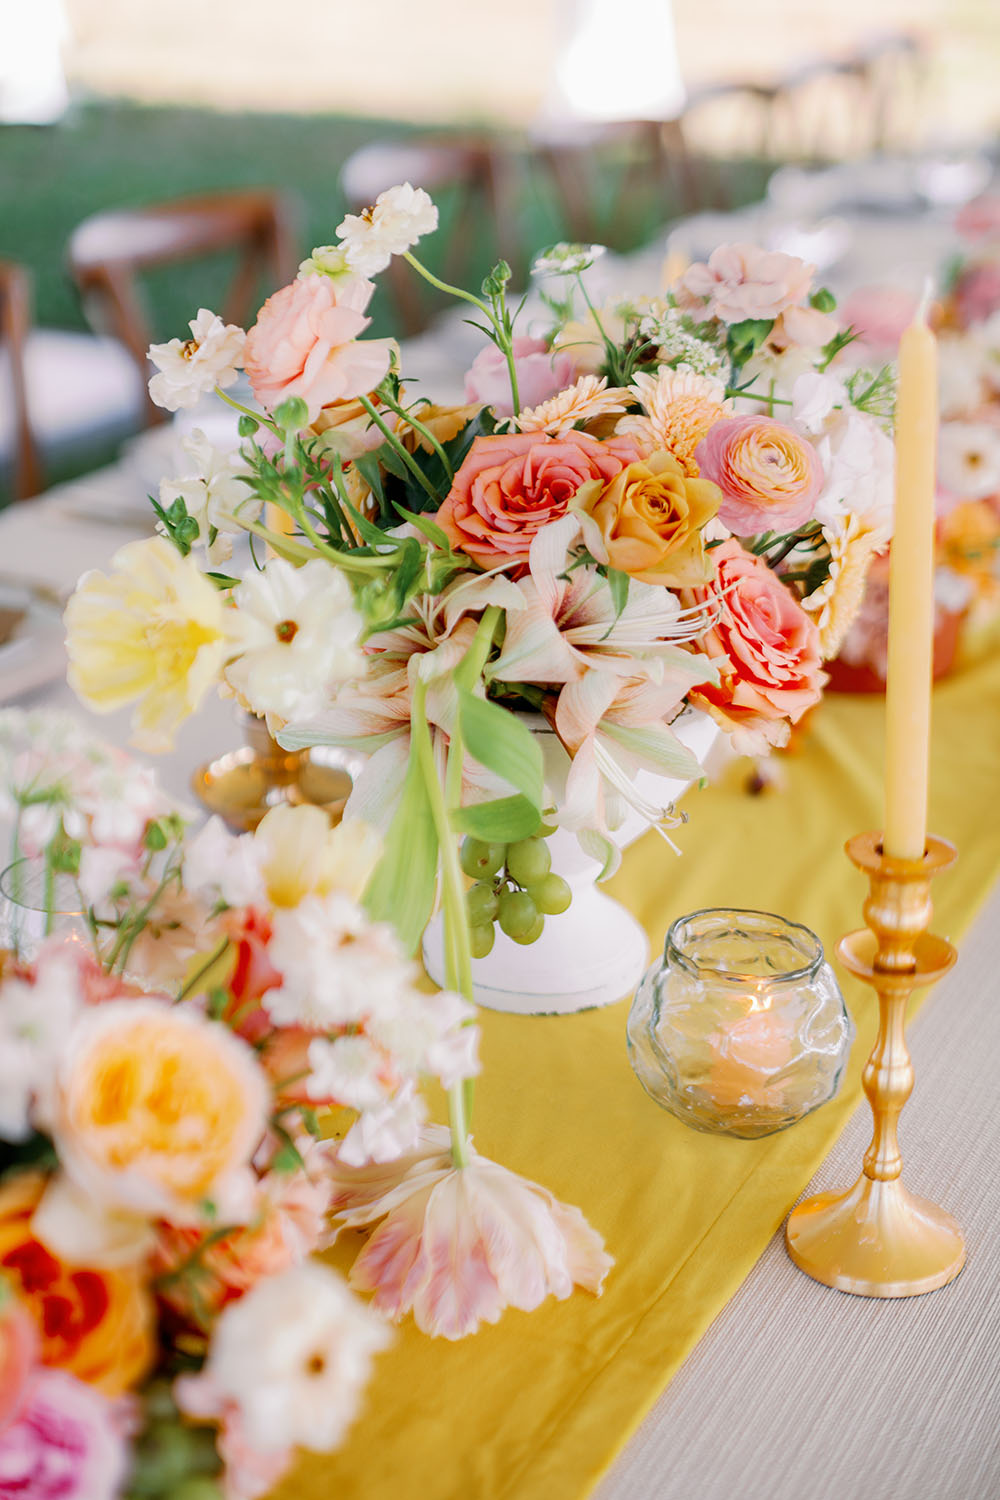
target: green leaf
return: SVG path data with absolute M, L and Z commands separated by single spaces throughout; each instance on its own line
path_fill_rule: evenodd
M 607 571 L 607 580 L 611 594 L 616 620 L 620 617 L 627 603 L 630 583 L 629 575 L 620 570 L 609 567 Z
M 747 319 L 729 326 L 728 338 L 731 349 L 739 352 L 745 359 L 764 342 L 773 325 L 773 319 Z
M 543 757 L 538 741 L 517 717 L 497 704 L 478 697 L 466 689 L 458 688 L 458 712 L 461 737 L 465 747 L 474 759 L 517 788 L 534 807 L 540 810 L 543 797 Z
M 451 821 L 457 831 L 471 835 L 485 842 L 515 842 L 534 835 L 542 823 L 539 809 L 523 796 L 517 795 L 498 799 L 453 811 Z
M 438 547 L 446 551 L 451 552 L 451 542 L 442 529 L 428 517 L 407 510 L 397 504 L 396 509 L 401 516 Z
M 385 839 L 383 854 L 365 892 L 364 903 L 370 915 L 393 926 L 407 952 L 415 952 L 433 909 L 438 865 L 438 841 L 423 775 L 416 755 L 411 754 L 400 802 Z

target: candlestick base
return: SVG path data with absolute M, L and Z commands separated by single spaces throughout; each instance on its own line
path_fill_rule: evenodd
M 846 1192 L 824 1193 L 807 1199 L 792 1212 L 786 1224 L 786 1246 L 793 1262 L 819 1283 L 856 1295 L 887 1298 L 920 1295 L 945 1285 L 959 1274 L 966 1258 L 962 1234 L 954 1218 L 934 1203 L 910 1193 L 901 1182 L 902 1163 L 897 1134 L 898 1118 L 913 1088 L 914 1074 L 905 1039 L 905 1012 L 913 988 L 934 983 L 950 970 L 957 956 L 952 944 L 926 932 L 931 916 L 930 887 L 932 876 L 955 861 L 955 850 L 943 840 L 929 838 L 923 859 L 907 860 L 885 856 L 878 833 L 855 836 L 846 846 L 852 861 L 869 875 L 870 891 L 863 908 L 868 927 L 844 936 L 836 951 L 847 969 L 876 988 L 881 1024 L 862 1077 L 873 1115 L 874 1131 L 859 1180 Z
M 847 1193 L 826 1192 L 806 1200 L 790 1215 L 786 1228 L 786 1244 L 791 1259 L 806 1274 L 825 1285 L 860 1296 L 891 1298 L 915 1296 L 937 1289 L 955 1279 L 965 1264 L 965 1247 L 961 1230 L 952 1216 L 933 1203 L 908 1191 L 899 1179 L 878 1182 L 863 1175 Z
M 192 789 L 209 812 L 218 815 L 235 832 L 253 831 L 269 810 L 280 805 L 315 805 L 325 812 L 332 823 L 339 822 L 353 784 L 352 775 L 356 762 L 345 753 L 329 752 L 341 764 L 326 763 L 304 751 L 285 751 L 271 738 L 263 721 L 251 715 L 243 715 L 247 744 L 199 768 L 192 779 Z

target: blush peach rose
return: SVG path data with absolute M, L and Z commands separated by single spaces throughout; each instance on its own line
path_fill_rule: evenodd
M 9 1279 L 21 1305 L 37 1327 L 41 1362 L 62 1369 L 114 1398 L 135 1386 L 151 1367 L 155 1353 L 154 1308 L 141 1264 L 110 1269 L 71 1264 L 56 1257 L 36 1237 L 31 1223 L 47 1183 L 44 1175 L 27 1171 L 10 1177 L 0 1188 L 0 1275 Z
M 712 576 L 713 566 L 704 549 L 702 529 L 718 510 L 722 492 L 708 480 L 687 477 L 680 462 L 663 450 L 628 465 L 605 487 L 594 481 L 582 486 L 572 505 L 580 513 L 585 540 L 594 558 L 642 582 L 680 587 L 703 584 Z
M 222 1219 L 245 1217 L 253 1208 L 250 1160 L 264 1133 L 270 1102 L 270 1089 L 250 1047 L 222 1025 L 205 1019 L 197 1010 L 152 1000 L 111 1001 L 85 1013 L 75 1026 L 56 1078 L 53 1135 L 62 1165 L 78 1188 L 106 1207 L 177 1223 L 198 1222 L 211 1202 Z
M 640 456 L 633 439 L 625 437 L 604 442 L 574 430 L 557 439 L 530 432 L 476 437 L 435 520 L 454 545 L 485 567 L 507 562 L 526 563 L 531 543 L 538 531 L 565 514 L 578 490 L 589 481 L 610 482 L 626 465 Z
M 723 524 L 736 535 L 749 536 L 768 531 L 791 531 L 811 518 L 826 478 L 817 450 L 793 429 L 771 417 L 749 415 L 716 422 L 694 452 L 701 477 L 717 484 L 723 494 L 718 513 Z
M 367 393 L 381 381 L 390 367 L 392 340 L 359 341 L 359 336 L 371 321 L 364 314 L 375 287 L 370 281 L 355 275 L 335 280 L 325 275 L 304 276 L 270 296 L 246 338 L 245 368 L 256 398 L 270 411 L 291 396 L 306 401 L 310 422 L 314 422 L 323 406 Z
M 767 566 L 730 539 L 711 551 L 717 574 L 711 585 L 691 591 L 685 602 L 718 605 L 718 623 L 699 640 L 699 646 L 720 671 L 719 685 L 701 685 L 689 691 L 689 701 L 705 708 L 728 730 L 751 730 L 773 745 L 785 742 L 790 724 L 795 723 L 819 700 L 826 677 L 822 670 L 819 631 L 792 593 Z

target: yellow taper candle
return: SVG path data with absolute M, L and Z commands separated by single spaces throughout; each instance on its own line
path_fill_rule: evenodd
M 886 704 L 886 801 L 884 851 L 893 858 L 916 859 L 923 857 L 926 835 L 934 606 L 933 594 L 937 412 L 937 343 L 925 320 L 926 299 L 914 322 L 904 332 L 900 343 L 896 428 L 895 523 L 890 555 L 889 635 Z

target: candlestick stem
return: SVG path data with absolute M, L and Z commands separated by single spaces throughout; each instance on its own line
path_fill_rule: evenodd
M 956 851 L 942 839 L 929 839 L 922 859 L 896 859 L 883 854 L 880 834 L 855 836 L 846 846 L 852 861 L 870 877 L 870 891 L 863 908 L 867 927 L 843 937 L 837 951 L 847 969 L 876 988 L 879 1000 L 879 1033 L 863 1073 L 863 1085 L 872 1109 L 874 1126 L 860 1178 L 849 1191 L 820 1194 L 806 1200 L 792 1212 L 786 1226 L 786 1244 L 792 1260 L 814 1280 L 852 1294 L 885 1298 L 917 1295 L 945 1285 L 960 1273 L 966 1256 L 961 1231 L 952 1217 L 936 1205 L 907 1191 L 901 1180 L 902 1162 L 897 1133 L 900 1114 L 913 1089 L 914 1073 L 905 1037 L 906 1005 L 914 987 L 934 983 L 950 969 L 957 955 L 951 944 L 926 932 L 931 916 L 930 887 L 932 876 L 955 861 Z

